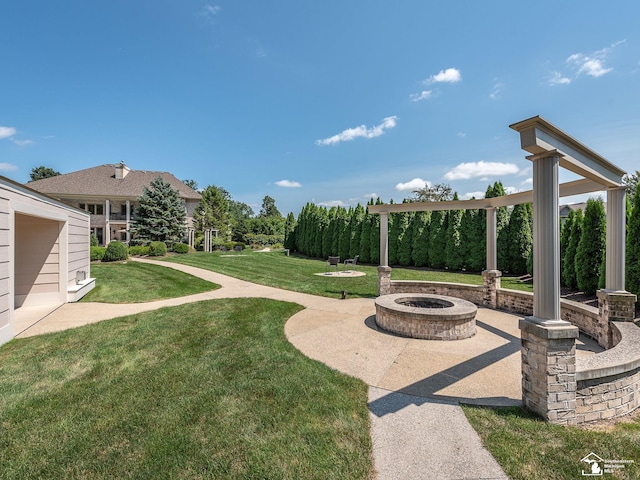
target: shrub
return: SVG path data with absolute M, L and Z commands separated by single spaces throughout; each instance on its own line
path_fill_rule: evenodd
M 182 243 L 177 243 L 173 245 L 173 251 L 180 254 L 184 254 L 188 253 L 189 249 L 189 245 Z
M 128 259 L 128 250 L 125 244 L 119 241 L 115 240 L 110 242 L 105 251 L 102 261 L 105 262 L 120 261 Z
M 140 245 L 136 245 L 134 246 L 130 246 L 129 249 L 129 254 L 133 256 L 144 256 L 149 255 L 149 247 L 147 246 Z
M 167 251 L 167 248 L 165 243 L 160 241 L 155 241 L 150 243 L 149 248 L 149 256 L 162 256 L 166 255 Z
M 90 249 L 90 260 L 93 261 L 101 261 L 105 255 L 106 247 L 95 246 L 91 246 Z
M 90 246 L 94 247 L 99 245 L 99 243 L 97 237 L 93 234 L 91 234 L 90 237 Z

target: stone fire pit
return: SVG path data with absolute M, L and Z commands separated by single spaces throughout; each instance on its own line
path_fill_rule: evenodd
M 375 300 L 376 310 L 376 324 L 383 329 L 406 337 L 422 339 L 439 340 L 458 340 L 472 337 L 476 332 L 476 320 L 477 306 L 468 301 L 443 295 L 401 293 L 380 296 Z

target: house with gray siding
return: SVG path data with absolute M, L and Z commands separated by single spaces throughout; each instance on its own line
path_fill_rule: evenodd
M 106 245 L 114 239 L 128 243 L 130 239 L 130 228 L 135 219 L 135 213 L 139 198 L 143 193 L 145 187 L 149 187 L 152 181 L 159 177 L 170 184 L 177 191 L 184 202 L 187 215 L 187 226 L 190 230 L 193 226 L 193 217 L 196 207 L 200 204 L 201 195 L 168 172 L 132 170 L 122 162 L 117 164 L 107 164 L 26 183 L 29 188 L 53 197 L 68 205 L 87 212 L 90 216 L 91 233 L 95 235 L 100 245 Z

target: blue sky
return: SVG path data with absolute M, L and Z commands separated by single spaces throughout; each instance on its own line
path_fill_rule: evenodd
M 169 171 L 181 179 L 195 179 L 201 188 L 213 184 L 226 188 L 235 199 L 252 205 L 257 213 L 263 196 L 271 195 L 282 212 L 298 212 L 307 201 L 330 206 L 364 204 L 372 195 L 399 202 L 424 182 L 449 183 L 462 198 L 481 194 L 497 179 L 512 191 L 531 188 L 531 170 L 517 135 L 508 125 L 539 114 L 628 172 L 640 169 L 640 5 L 637 1 L 600 2 L 426 1 L 266 1 L 116 0 L 108 2 L 26 0 L 4 3 L 0 16 L 0 43 L 4 46 L 0 74 L 0 174 L 25 183 L 32 168 L 43 164 L 64 173 L 102 164 L 124 161 L 131 169 Z M 561 181 L 575 178 L 563 173 Z

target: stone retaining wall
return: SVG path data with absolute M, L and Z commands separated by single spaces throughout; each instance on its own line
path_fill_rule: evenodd
M 483 286 L 466 284 L 443 282 L 434 282 L 403 280 L 391 280 L 390 293 L 419 293 L 441 295 L 456 297 L 467 300 L 478 305 L 482 305 L 483 291 Z
M 614 347 L 604 352 L 589 357 L 576 359 L 576 423 L 586 423 L 621 416 L 629 413 L 640 406 L 640 353 L 637 347 L 640 343 L 640 328 L 631 322 L 611 322 L 612 338 L 617 339 L 619 343 Z

